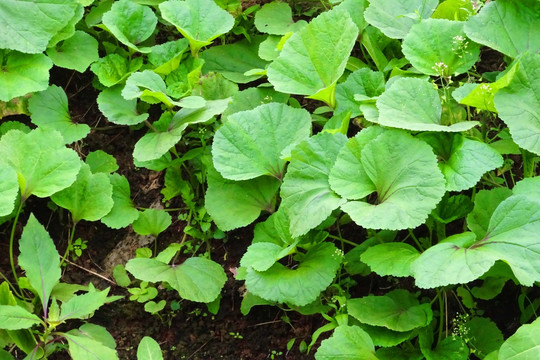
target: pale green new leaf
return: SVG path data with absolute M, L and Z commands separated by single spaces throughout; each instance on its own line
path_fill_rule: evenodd
M 107 175 L 103 173 L 99 173 L 93 174 L 88 165 L 83 163 L 76 180 L 71 186 L 63 190 L 52 195 L 51 198 L 56 204 L 70 211 L 75 224 L 81 220 L 94 221 L 99 220 L 110 212 L 113 206 L 112 192 L 113 188 Z
M 259 10 L 255 13 L 254 24 L 257 30 L 263 33 L 275 35 L 284 35 L 290 32 L 296 31 L 306 25 L 305 21 L 301 20 L 295 23 L 292 17 L 292 11 L 290 5 L 284 2 L 274 2 L 266 4 Z
M 351 111 L 351 119 L 362 114 L 359 102 L 355 100 L 355 95 L 359 94 L 369 98 L 379 97 L 385 90 L 385 83 L 384 74 L 380 72 L 375 72 L 368 68 L 363 68 L 350 74 L 346 81 L 337 85 L 335 94 L 336 100 L 336 113 L 340 113 L 346 111 Z
M 294 94 L 307 95 L 315 99 L 324 101 L 331 106 L 335 106 L 334 89 L 337 81 L 344 71 L 350 53 L 356 41 L 358 34 L 358 29 L 346 10 L 335 9 L 323 13 L 314 19 L 305 27 L 291 36 L 285 44 L 278 58 L 269 65 L 267 72 L 269 81 L 277 91 Z
M 141 340 L 138 346 L 137 351 L 137 360 L 163 360 L 162 352 L 158 343 L 151 337 L 145 336 Z
M 59 281 L 61 274 L 59 255 L 51 238 L 45 229 L 32 214 L 31 214 L 21 236 L 19 243 L 20 254 L 18 258 L 19 264 L 25 271 L 30 284 L 37 292 L 44 310 L 45 317 L 47 317 L 47 310 L 49 303 L 49 298 L 53 288 Z
M 58 48 L 51 48 L 47 49 L 47 54 L 56 66 L 68 69 L 72 69 L 82 73 L 94 62 L 99 59 L 98 48 L 98 43 L 96 39 L 88 33 L 81 31 L 76 31 L 74 35 L 65 40 Z
M 499 351 L 498 360 L 537 360 L 540 356 L 540 338 L 538 335 L 540 331 L 540 319 L 537 319 L 530 324 L 522 325 L 514 334 L 503 343 Z
M 525 52 L 536 53 L 540 50 L 540 2 L 533 0 L 524 0 L 520 1 L 504 0 L 499 0 L 485 4 L 479 14 L 470 18 L 465 25 L 465 31 L 468 37 L 476 42 L 487 46 L 513 58 Z
M 293 305 L 302 306 L 306 305 L 314 301 L 319 295 L 324 290 L 329 286 L 334 278 L 342 260 L 341 252 L 332 243 L 323 243 L 310 248 L 302 258 L 297 268 L 291 270 L 278 262 L 264 272 L 259 272 L 250 267 L 247 269 L 246 282 L 247 289 L 252 293 L 264 299 L 281 303 L 288 303 Z
M 258 242 L 254 243 L 248 247 L 240 262 L 241 266 L 246 267 L 250 267 L 257 271 L 265 271 L 269 269 L 274 263 L 287 254 L 282 255 L 283 247 L 271 242 Z
M 315 360 L 335 360 L 339 359 L 350 360 L 377 360 L 373 342 L 368 334 L 358 326 L 351 326 L 343 325 L 336 328 L 330 338 L 323 340 L 315 355 Z
M 298 144 L 291 154 L 291 161 L 283 181 L 281 192 L 282 201 L 281 206 L 290 219 L 290 232 L 293 237 L 301 236 L 321 223 L 336 209 L 346 201 L 338 196 L 330 187 L 328 177 L 339 151 L 346 143 L 346 136 L 341 134 L 320 133 Z
M 452 20 L 461 21 L 465 21 L 474 14 L 473 1 L 469 0 L 446 0 L 441 2 L 433 14 L 431 18 Z
M 366 228 L 396 230 L 416 227 L 422 224 L 430 213 L 434 209 L 445 193 L 445 181 L 437 166 L 437 160 L 430 147 L 425 143 L 402 131 L 392 130 L 383 133 L 366 144 L 361 150 L 361 163 L 355 165 L 357 169 L 363 169 L 375 187 L 377 195 L 377 199 L 375 204 L 359 201 L 351 201 L 341 206 L 343 211 L 347 212 L 357 224 Z
M 388 37 L 396 39 L 401 39 L 405 37 L 413 25 L 418 23 L 423 19 L 429 18 L 435 10 L 438 5 L 438 0 L 409 0 L 405 1 L 397 0 L 378 0 L 376 1 L 371 1 L 364 14 L 366 21 L 380 30 Z
M 177 265 L 169 265 L 154 259 L 142 258 L 136 258 L 129 261 L 126 265 L 126 269 L 136 277 L 141 280 L 155 282 L 164 281 L 168 283 L 173 289 L 177 290 L 181 297 L 192 301 L 209 303 L 216 299 L 227 278 L 223 269 L 220 265 L 210 260 L 199 257 L 194 257 L 187 259 L 184 263 Z
M 90 70 L 96 75 L 101 83 L 102 84 L 108 87 L 113 86 L 124 81 L 132 72 L 138 70 L 143 63 L 133 60 L 130 62 L 124 57 L 118 54 L 111 53 L 95 62 L 90 66 Z
M 139 212 L 135 207 L 130 196 L 130 189 L 128 180 L 124 176 L 117 174 L 111 174 L 108 176 L 113 187 L 112 198 L 114 203 L 110 212 L 105 216 L 100 221 L 112 229 L 117 229 L 125 227 L 134 222 L 139 216 Z
M 290 150 L 300 142 L 309 137 L 311 130 L 311 116 L 306 110 L 293 108 L 284 104 L 270 103 L 259 106 L 255 109 L 236 113 L 228 117 L 228 121 L 216 132 L 213 143 L 212 152 L 214 165 L 224 178 L 234 180 L 246 180 L 255 178 L 262 175 L 270 175 L 282 180 L 286 161 L 282 159 L 290 156 Z
M 534 153 L 540 156 L 540 54 L 527 54 L 522 57 L 517 70 L 508 86 L 500 90 L 495 94 L 494 101 L 495 105 L 500 117 L 507 125 L 514 141 L 518 145 L 522 148 Z
M 114 2 L 110 10 L 103 15 L 102 22 L 107 28 L 120 42 L 134 50 L 145 53 L 152 51 L 147 47 L 143 47 L 137 46 L 142 42 L 150 37 L 154 31 L 158 20 L 152 9 L 147 6 L 141 5 L 129 0 L 120 0 Z
M 116 171 L 119 167 L 115 158 L 115 157 L 107 153 L 102 150 L 97 150 L 89 153 L 84 161 L 90 166 L 91 173 L 96 173 L 100 172 L 108 174 Z
M 120 125 L 135 125 L 144 121 L 149 117 L 149 113 L 139 113 L 137 109 L 137 99 L 126 100 L 121 94 L 123 87 L 119 86 L 104 89 L 97 97 L 97 102 L 99 110 L 104 114 L 108 121 Z
M 40 324 L 40 318 L 19 306 L 11 305 L 0 305 L 0 329 L 11 330 L 26 329 L 31 327 L 36 324 Z
M 47 197 L 71 185 L 75 180 L 80 168 L 80 161 L 76 152 L 65 147 L 63 137 L 56 131 L 38 128 L 27 133 L 17 130 L 11 130 L 0 138 L 0 160 L 13 168 L 17 173 L 22 199 L 27 199 L 31 194 L 40 197 Z
M 273 212 L 275 205 L 275 197 L 281 184 L 280 181 L 272 177 L 264 176 L 244 181 L 234 181 L 225 179 L 213 168 L 209 168 L 207 176 L 208 188 L 205 194 L 205 207 L 215 223 L 221 230 L 226 231 L 245 226 L 251 223 L 258 218 L 262 210 Z
M 17 177 L 17 173 L 12 168 L 5 164 L 0 163 L 0 216 L 5 216 L 11 214 L 14 209 L 17 196 L 19 192 L 19 185 Z
M 86 360 L 90 359 L 95 360 L 119 360 L 115 349 L 107 346 L 101 342 L 83 333 L 79 334 L 67 333 L 64 335 L 68 343 L 69 352 L 73 360 Z
M 6 51 L 0 49 L 0 58 L 2 62 L 2 71 L 0 71 L 0 82 L 2 85 L 0 88 L 0 101 L 9 101 L 16 97 L 24 95 L 31 92 L 41 91 L 47 88 L 49 80 L 49 71 L 53 65 L 51 60 L 43 54 L 25 54 L 15 51 Z
M 163 18 L 175 26 L 189 42 L 192 54 L 197 54 L 201 47 L 211 44 L 214 39 L 232 29 L 234 22 L 234 18 L 226 11 L 222 9 L 212 0 L 185 0 L 183 1 L 173 0 L 162 2 L 159 6 Z
M 90 316 L 108 301 L 107 296 L 109 292 L 109 287 L 106 290 L 100 291 L 94 289 L 82 295 L 78 295 L 73 297 L 69 300 L 61 305 L 60 317 L 59 321 L 63 322 L 70 319 L 84 319 Z
M 451 76 L 460 74 L 469 70 L 476 62 L 479 58 L 480 50 L 480 45 L 469 40 L 465 35 L 463 22 L 440 19 L 426 19 L 413 26 L 403 40 L 402 49 L 403 53 L 415 68 L 425 74 L 435 76 Z
M 503 158 L 497 151 L 487 144 L 476 140 L 469 139 L 460 134 L 442 133 L 428 133 L 422 134 L 421 138 L 430 144 L 439 158 L 439 167 L 447 182 L 446 187 L 447 191 L 460 191 L 468 189 L 474 186 L 481 178 L 484 173 L 497 168 L 503 165 Z
M 123 97 L 127 100 L 138 98 L 151 104 L 162 102 L 169 107 L 172 107 L 174 102 L 167 94 L 166 96 L 167 88 L 165 82 L 158 74 L 150 70 L 144 70 L 144 71 L 131 74 L 129 78 L 126 80 L 126 84 L 121 93 Z
M 138 215 L 138 218 L 134 221 L 132 225 L 134 231 L 140 235 L 152 235 L 156 236 L 165 230 L 170 226 L 172 222 L 172 218 L 166 211 L 157 209 L 146 209 Z
M 39 127 L 46 128 L 50 128 L 56 130 L 61 133 L 66 144 L 70 144 L 74 142 L 82 139 L 90 133 L 90 127 L 86 124 L 78 124 L 73 122 L 70 116 L 68 106 L 68 100 L 67 96 L 62 88 L 55 85 L 53 85 L 43 91 L 35 94 L 28 100 L 28 108 L 31 114 L 31 119 L 33 123 Z
M 3 24 L 0 34 L 0 48 L 7 49 L 17 50 L 21 52 L 37 54 L 43 52 L 54 35 L 65 27 L 75 14 L 75 10 L 78 4 L 71 0 L 31 0 L 27 1 L 13 0 L 2 0 L 0 3 L 0 23 Z
M 375 296 L 371 295 L 361 298 L 351 299 L 347 301 L 348 313 L 363 323 L 374 326 L 383 326 L 391 330 L 398 331 L 407 331 L 426 326 L 431 322 L 433 315 L 429 303 L 420 304 L 416 296 L 408 291 L 401 289 L 396 289 L 382 296 Z
M 403 77 L 396 80 L 393 83 L 377 100 L 376 105 L 379 112 L 379 119 L 369 119 L 380 124 L 380 125 L 416 131 L 435 131 L 458 132 L 465 131 L 475 126 L 479 123 L 475 121 L 466 121 L 453 124 L 442 123 L 442 107 L 438 92 L 431 83 L 424 79 Z
M 367 249 L 359 258 L 370 267 L 372 271 L 381 276 L 394 276 L 401 277 L 412 276 L 411 267 L 412 262 L 420 256 L 420 253 L 413 247 L 407 243 L 391 242 L 390 243 L 378 244 Z
M 157 67 L 153 71 L 159 74 L 167 75 L 178 68 L 183 54 L 188 49 L 188 41 L 185 39 L 179 39 L 179 40 L 167 42 L 162 44 L 151 47 L 151 51 L 148 55 L 148 61 Z

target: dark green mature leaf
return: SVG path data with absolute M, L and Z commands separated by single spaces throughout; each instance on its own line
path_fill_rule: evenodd
M 28 108 L 31 114 L 32 122 L 36 125 L 43 128 L 50 128 L 56 130 L 61 133 L 66 144 L 70 144 L 74 142 L 82 139 L 90 133 L 90 127 L 86 124 L 78 124 L 73 122 L 69 113 L 67 96 L 62 88 L 55 85 L 53 85 L 43 91 L 35 94 L 29 99 Z
M 420 22 L 423 19 L 429 18 L 434 11 L 438 4 L 438 0 L 410 0 L 406 1 L 394 0 L 379 0 L 377 1 L 371 1 L 364 14 L 366 21 L 379 29 L 388 37 L 396 39 L 401 39 L 405 37 L 413 25 Z
M 346 10 L 333 9 L 320 15 L 314 19 L 305 27 L 291 36 L 285 44 L 278 58 L 269 65 L 267 73 L 269 81 L 277 91 L 294 94 L 307 95 L 315 99 L 324 101 L 331 106 L 335 106 L 334 90 L 337 81 L 344 71 L 350 53 L 356 41 L 358 30 Z
M 347 306 L 349 314 L 365 324 L 376 326 L 383 326 L 391 330 L 398 331 L 407 331 L 426 326 L 431 322 L 433 315 L 429 303 L 420 304 L 416 296 L 406 290 L 398 289 L 390 292 L 382 296 L 375 296 L 371 295 L 361 298 L 351 299 L 347 301 Z
M 49 79 L 49 71 L 53 65 L 51 60 L 43 54 L 24 54 L 17 51 L 8 51 L 0 49 L 0 58 L 2 62 L 2 71 L 0 71 L 0 82 L 2 85 L 0 88 L 0 101 L 9 101 L 16 97 L 32 92 L 44 90 L 47 88 Z
M 334 278 L 342 260 L 342 253 L 333 244 L 325 242 L 310 248 L 300 261 L 298 267 L 294 269 L 290 269 L 279 263 L 276 263 L 267 270 L 262 272 L 257 271 L 250 267 L 247 271 L 246 280 L 246 287 L 250 292 L 267 300 L 301 306 L 307 305 L 315 300 L 323 290 L 329 286 Z
M 154 282 L 163 281 L 167 282 L 173 289 L 177 290 L 181 297 L 193 301 L 209 303 L 216 299 L 227 278 L 223 269 L 220 265 L 210 260 L 199 257 L 193 257 L 188 259 L 183 263 L 179 265 L 169 265 L 158 260 L 145 258 L 136 258 L 129 261 L 126 265 L 126 269 L 137 278 L 144 281 L 150 281 Z
M 262 105 L 252 110 L 239 112 L 229 116 L 228 120 L 215 134 L 212 151 L 214 165 L 224 178 L 235 180 L 246 180 L 255 178 L 262 175 L 270 175 L 282 179 L 286 162 L 283 158 L 289 157 L 291 149 L 303 140 L 309 137 L 311 130 L 311 116 L 306 110 L 293 108 L 283 104 L 271 103 Z
M 499 355 L 498 360 L 537 360 L 540 356 L 540 339 L 538 336 L 540 329 L 540 319 L 537 319 L 530 324 L 522 325 L 514 334 L 503 343 L 499 351 Z
M 360 323 L 359 325 L 362 329 L 366 331 L 372 340 L 375 346 L 388 347 L 395 346 L 402 343 L 407 340 L 408 340 L 416 335 L 414 330 L 402 332 L 398 331 L 394 331 L 382 326 L 373 326 L 365 324 Z
M 31 53 L 36 54 L 44 51 L 55 34 L 64 28 L 74 15 L 78 4 L 76 1 L 68 0 L 31 0 L 27 1 L 11 0 L 4 0 L 0 2 L 0 23 L 5 24 L 0 33 L 0 48 L 15 50 L 26 53 Z
M 19 306 L 13 305 L 0 305 L 0 329 L 11 330 L 25 329 L 29 328 L 34 325 L 40 323 L 40 318 Z
M 440 19 L 426 19 L 412 27 L 404 39 L 402 46 L 403 53 L 413 66 L 424 74 L 436 76 L 454 76 L 468 71 L 476 62 L 479 58 L 480 50 L 480 45 L 470 41 L 465 35 L 463 22 Z
M 293 237 L 301 236 L 321 223 L 336 209 L 346 201 L 338 196 L 330 187 L 328 177 L 339 151 L 346 144 L 346 137 L 342 134 L 320 133 L 298 144 L 291 154 L 291 160 L 281 188 L 282 201 L 281 206 L 290 219 L 290 232 Z
M 31 194 L 40 197 L 47 197 L 71 185 L 75 180 L 80 168 L 80 161 L 76 152 L 65 147 L 63 138 L 57 131 L 39 128 L 27 133 L 17 130 L 11 130 L 0 138 L 0 161 L 13 168 L 17 173 L 22 199 L 27 199 Z
M 113 187 L 112 198 L 114 203 L 110 212 L 105 216 L 101 220 L 104 224 L 113 229 L 117 229 L 125 227 L 134 222 L 139 216 L 139 212 L 135 207 L 131 199 L 129 183 L 125 176 L 117 174 L 110 174 L 109 179 Z
M 152 50 L 147 47 L 141 47 L 137 46 L 152 35 L 157 24 L 157 18 L 153 11 L 150 7 L 138 4 L 129 0 L 120 0 L 114 2 L 110 10 L 103 15 L 102 22 L 107 28 L 120 42 L 134 50 L 145 53 Z
M 99 59 L 98 48 L 98 43 L 96 39 L 88 33 L 81 31 L 76 31 L 74 35 L 65 40 L 58 48 L 51 48 L 47 49 L 47 54 L 52 60 L 55 65 L 61 67 L 75 70 L 82 73 L 94 62 Z
M 508 86 L 498 91 L 495 95 L 494 100 L 495 106 L 499 113 L 500 118 L 507 124 L 514 142 L 522 148 L 534 153 L 540 156 L 540 54 L 526 54 L 521 59 L 518 68 Z
M 487 318 L 479 317 L 473 317 L 464 324 L 465 328 L 468 329 L 467 333 L 462 335 L 466 335 L 470 342 L 470 345 L 476 350 L 475 354 L 481 358 L 482 358 L 491 352 L 499 349 L 504 341 L 502 333 L 494 322 Z
M 358 326 L 351 326 L 344 325 L 337 327 L 331 337 L 322 341 L 320 346 L 315 355 L 315 360 L 333 360 L 337 359 L 354 360 L 377 360 L 375 353 L 373 342 L 367 333 Z
M 47 310 L 49 303 L 49 298 L 53 288 L 59 281 L 61 275 L 59 255 L 51 238 L 45 229 L 32 214 L 31 214 L 21 236 L 19 243 L 20 254 L 18 258 L 19 265 L 25 270 L 30 285 L 36 290 L 41 302 L 45 317 L 47 317 Z
M 537 53 L 540 49 L 540 2 L 533 0 L 514 1 L 508 0 L 502 0 L 485 4 L 479 14 L 470 18 L 465 25 L 465 30 L 469 38 L 478 43 L 488 46 L 509 56 L 514 57 L 526 52 Z

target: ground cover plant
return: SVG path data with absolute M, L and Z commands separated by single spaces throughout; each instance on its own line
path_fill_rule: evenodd
M 412 0 L 347 0 L 334 2 L 207 0 L 5 0 L 0 3 L 0 243 L 0 359 L 209 359 L 214 358 L 279 359 L 500 359 L 540 359 L 540 297 L 540 183 L 537 166 L 540 154 L 540 1 Z M 206 326 L 218 317 L 260 314 L 275 311 L 269 322 L 293 330 L 311 320 L 308 333 L 284 336 L 276 347 L 255 354 L 237 329 L 227 329 L 189 352 L 169 338 L 185 340 L 189 336 L 176 330 L 186 313 Z M 129 308 L 159 323 L 156 333 L 145 333 L 145 324 L 138 324 L 143 335 L 119 346 L 119 330 L 100 314 L 112 306 Z M 210 342 L 223 343 L 227 335 L 234 349 L 200 351 Z M 100 271 L 88 270 L 101 247 Z M 72 90 L 73 79 L 88 79 Z

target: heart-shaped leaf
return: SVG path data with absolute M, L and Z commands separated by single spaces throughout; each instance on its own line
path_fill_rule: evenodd
M 323 340 L 315 355 L 316 360 L 352 359 L 361 360 L 377 360 L 375 353 L 373 342 L 368 334 L 358 326 L 351 326 L 343 325 L 336 328 L 330 338 Z

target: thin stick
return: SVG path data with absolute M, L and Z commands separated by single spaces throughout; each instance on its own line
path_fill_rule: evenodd
M 117 283 L 100 274 L 93 271 L 85 268 L 77 264 L 72 262 L 67 259 L 64 260 L 64 261 L 69 264 L 74 266 L 89 273 L 102 279 L 116 286 L 118 285 Z

